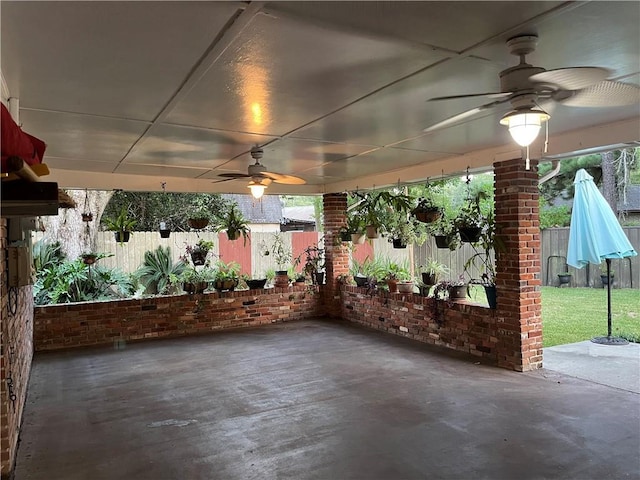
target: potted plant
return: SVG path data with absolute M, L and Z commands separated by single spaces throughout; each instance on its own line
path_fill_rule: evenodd
M 195 246 L 187 245 L 186 250 L 187 254 L 190 256 L 191 260 L 195 266 L 200 266 L 205 265 L 209 251 L 213 248 L 214 244 L 213 241 L 209 241 L 202 239 L 200 239 Z
M 275 271 L 275 287 L 285 287 L 289 285 L 289 278 L 287 269 L 293 258 L 291 248 L 286 245 L 283 236 L 279 233 L 275 233 L 272 238 L 272 242 L 270 246 L 262 245 L 262 256 L 272 256 L 277 266 L 278 270 Z
M 480 209 L 479 200 L 479 195 L 474 200 L 470 200 L 467 204 L 462 207 L 454 219 L 454 224 L 458 231 L 462 242 L 471 243 L 479 242 L 483 226 L 485 222 Z
M 398 292 L 398 285 L 400 281 L 405 283 L 411 280 L 411 276 L 409 270 L 404 266 L 394 262 L 389 262 L 387 266 L 387 272 L 384 278 L 384 280 L 387 285 L 389 289 L 389 292 L 394 293 Z M 411 281 L 411 288 L 413 289 L 413 284 Z
M 304 261 L 303 272 L 311 279 L 313 284 L 324 284 L 324 249 L 320 247 L 315 243 L 305 248 L 303 252 L 296 258 L 294 262 L 296 266 L 300 264 Z
M 601 273 L 600 277 L 603 287 L 607 286 L 609 283 L 609 278 L 607 275 L 606 264 L 602 264 L 600 268 Z M 612 284 L 613 286 L 614 275 L 614 271 L 612 268 L 610 271 L 610 276 Z
M 468 285 L 465 281 L 463 275 L 461 275 L 457 281 L 446 280 L 438 282 L 433 288 L 432 294 L 434 298 L 442 300 L 448 300 L 450 301 L 458 299 L 465 299 L 468 294 Z
M 170 236 L 171 231 L 168 227 L 166 223 L 167 222 L 161 221 L 159 224 L 159 229 L 160 237 L 163 238 L 169 238 Z
M 456 250 L 459 245 L 459 239 L 457 230 L 452 220 L 443 215 L 437 220 L 428 226 L 428 230 L 434 238 L 436 247 L 440 249 L 448 249 L 452 251 Z
M 86 252 L 81 254 L 81 257 L 83 261 L 83 263 L 87 265 L 91 265 L 95 263 L 98 259 L 98 254 L 96 253 L 90 252 Z
M 365 225 L 366 233 L 368 238 L 378 238 L 380 229 L 384 226 L 382 218 L 384 217 L 385 211 L 390 210 L 394 211 L 398 214 L 406 216 L 411 207 L 412 199 L 408 195 L 400 193 L 397 194 L 386 190 L 380 190 L 382 191 L 370 192 L 364 195 L 357 207 L 357 211 Z
M 449 269 L 448 266 L 439 262 L 435 259 L 429 258 L 424 264 L 419 266 L 418 269 L 421 274 L 423 284 L 428 285 L 435 285 L 439 280 L 441 276 L 449 273 Z
M 571 281 L 572 274 L 567 271 L 558 274 L 559 284 L 558 286 L 560 287 L 563 285 L 569 285 Z
M 221 260 L 217 260 L 215 268 L 215 275 L 213 281 L 213 285 L 216 290 L 220 292 L 225 291 L 233 291 L 238 286 L 240 275 L 240 264 L 233 262 L 226 263 Z
M 481 272 L 479 280 L 472 278 L 469 283 L 483 285 L 489 306 L 493 309 L 497 308 L 497 294 L 495 282 L 495 268 L 494 259 L 506 249 L 501 238 L 496 235 L 497 231 L 497 227 L 493 211 L 490 211 L 485 218 L 485 223 L 480 234 L 479 240 L 472 246 L 474 253 L 464 264 L 465 272 L 471 275 L 471 269 L 472 267 Z
M 411 212 L 415 217 L 418 221 L 425 223 L 431 223 L 439 219 L 442 214 L 442 210 L 438 206 L 434 204 L 433 200 L 427 197 L 421 197 L 416 205 Z
M 128 217 L 128 210 L 126 206 L 123 206 L 118 214 L 114 217 L 108 217 L 104 219 L 104 223 L 107 229 L 107 230 L 114 231 L 116 241 L 120 243 L 121 245 L 129 241 L 132 229 L 136 226 L 136 220 Z
M 347 231 L 353 244 L 361 244 L 365 242 L 364 223 L 362 217 L 351 212 L 347 212 L 347 225 L 345 234 L 346 235 Z
M 209 211 L 204 206 L 200 206 L 191 213 L 188 218 L 188 223 L 191 228 L 199 230 L 203 229 L 209 224 L 211 216 Z
M 247 220 L 237 208 L 237 205 L 233 204 L 226 212 L 226 215 L 222 218 L 221 222 L 217 227 L 217 232 L 226 231 L 229 240 L 234 241 L 238 239 L 242 235 L 244 239 L 244 243 L 246 246 L 246 242 L 249 237 L 249 233 L 250 231 Z
M 176 279 L 177 281 L 182 283 L 182 287 L 184 291 L 190 294 L 198 293 L 199 294 L 204 292 L 208 288 L 209 284 L 215 277 L 215 271 L 208 267 L 197 269 L 192 266 L 186 266 L 180 275 L 171 276 L 172 280 Z

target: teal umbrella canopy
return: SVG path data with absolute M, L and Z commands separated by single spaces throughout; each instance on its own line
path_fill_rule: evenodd
M 613 211 L 594 183 L 592 178 L 584 169 L 580 169 L 576 174 L 574 181 L 575 190 L 567 255 L 567 264 L 577 268 L 581 268 L 588 264 L 599 264 L 606 259 L 624 258 L 637 255 L 621 227 Z

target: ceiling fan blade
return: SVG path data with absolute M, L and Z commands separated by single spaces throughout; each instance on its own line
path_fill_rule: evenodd
M 219 177 L 230 178 L 228 179 L 245 178 L 250 177 L 250 175 L 238 173 L 223 173 L 218 175 Z
M 475 115 L 481 111 L 489 109 L 493 107 L 504 103 L 508 101 L 509 98 L 489 103 L 472 109 L 461 113 L 437 123 L 428 127 L 423 130 L 424 133 L 426 133 L 446 127 L 460 122 L 465 119 Z
M 612 107 L 630 105 L 640 102 L 640 87 L 632 84 L 610 81 L 603 81 L 598 83 L 574 92 L 572 95 L 565 99 L 560 99 L 557 101 L 563 105 L 577 107 Z
M 598 83 L 604 80 L 611 74 L 610 70 L 599 67 L 569 67 L 550 70 L 532 75 L 529 79 L 533 82 L 552 85 L 565 90 L 577 90 L 585 88 Z
M 212 182 L 213 184 L 222 183 L 234 180 L 237 178 L 223 178 L 225 179 L 216 180 Z
M 501 98 L 505 98 L 511 95 L 513 92 L 493 92 L 489 93 L 480 93 L 474 94 L 456 95 L 450 96 L 434 97 L 427 100 L 430 101 L 437 101 L 446 100 L 467 98 L 480 97 L 485 97 L 497 99 Z
M 261 174 L 277 183 L 285 184 L 298 185 L 306 184 L 306 181 L 302 178 L 290 175 L 279 174 L 279 173 L 265 171 Z

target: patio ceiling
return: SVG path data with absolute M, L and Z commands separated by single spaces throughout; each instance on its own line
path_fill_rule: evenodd
M 495 162 L 522 154 L 498 120 L 511 108 L 506 104 L 448 128 L 423 134 L 424 127 L 488 101 L 484 97 L 427 103 L 429 97 L 499 91 L 499 72 L 519 61 L 509 53 L 504 41 L 518 34 L 538 34 L 538 48 L 526 60 L 547 69 L 587 65 L 609 68 L 613 79 L 640 85 L 640 9 L 637 2 L 98 2 L 0 2 L 1 21 L 3 97 L 19 98 L 19 118 L 24 130 L 48 142 L 45 160 L 53 174 L 48 178 L 64 187 L 139 190 L 160 190 L 163 181 L 170 191 L 247 193 L 248 178 L 216 183 L 221 173 L 245 173 L 252 160 L 248 152 L 256 144 L 264 147 L 263 164 L 271 171 L 301 176 L 307 185 L 271 185 L 266 193 L 322 193 L 416 181 L 471 169 L 482 170 Z M 557 105 L 551 113 L 548 156 L 559 156 L 585 149 L 640 141 L 640 107 L 580 108 Z M 532 157 L 543 157 L 543 134 L 531 148 Z

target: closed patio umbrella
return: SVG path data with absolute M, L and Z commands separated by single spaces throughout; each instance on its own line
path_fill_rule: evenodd
M 624 258 L 637 255 L 621 227 L 613 211 L 594 183 L 593 178 L 584 169 L 580 169 L 576 174 L 574 181 L 575 190 L 573 207 L 571 219 L 567 259 L 568 264 L 577 268 L 581 268 L 588 264 L 600 264 L 602 260 L 606 261 L 608 279 L 610 280 L 610 266 L 612 258 Z M 612 337 L 611 330 L 611 280 L 607 286 L 608 332 L 607 337 L 596 337 L 591 340 L 596 343 L 615 345 L 620 345 L 628 343 L 624 339 Z

